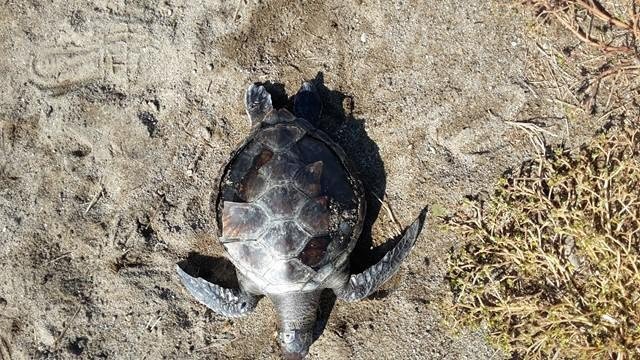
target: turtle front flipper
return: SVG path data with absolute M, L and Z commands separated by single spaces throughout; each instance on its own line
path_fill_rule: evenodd
M 264 86 L 253 84 L 248 87 L 245 96 L 245 101 L 246 111 L 249 117 L 252 126 L 262 121 L 269 112 L 273 110 L 273 106 L 271 96 Z
M 191 276 L 185 272 L 178 266 L 175 267 L 184 285 L 195 298 L 201 303 L 220 315 L 228 317 L 238 317 L 243 316 L 253 311 L 258 303 L 259 297 L 248 293 L 240 289 L 228 289 L 211 283 L 201 278 L 196 278 Z
M 397 272 L 401 263 L 408 255 L 415 244 L 417 237 L 421 230 L 424 220 L 426 214 L 423 212 L 407 229 L 399 242 L 377 263 L 368 268 L 361 273 L 351 275 L 348 281 L 340 288 L 334 289 L 337 298 L 350 302 L 360 300 L 372 294 L 381 285 Z

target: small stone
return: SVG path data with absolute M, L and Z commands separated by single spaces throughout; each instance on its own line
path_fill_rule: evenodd
M 86 337 L 77 337 L 75 340 L 68 345 L 68 348 L 71 353 L 77 356 L 81 355 L 86 349 L 88 344 L 89 339 Z

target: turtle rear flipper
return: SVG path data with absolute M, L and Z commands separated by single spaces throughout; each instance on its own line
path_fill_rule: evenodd
M 321 114 L 322 106 L 321 100 L 314 85 L 309 82 L 304 82 L 294 98 L 294 114 L 298 117 L 304 118 L 315 126 L 317 126 Z
M 249 117 L 252 126 L 262 121 L 267 113 L 273 110 L 273 106 L 271 96 L 264 86 L 253 84 L 247 88 L 245 95 L 245 101 L 246 111 Z
M 372 294 L 381 285 L 397 272 L 401 263 L 407 256 L 415 244 L 417 237 L 421 230 L 426 214 L 423 212 L 407 229 L 399 242 L 377 263 L 358 274 L 351 275 L 348 281 L 340 288 L 333 290 L 338 298 L 350 302 L 360 300 Z
M 248 293 L 240 289 L 231 289 L 222 287 L 211 283 L 201 278 L 196 278 L 191 276 L 185 272 L 178 266 L 175 267 L 184 285 L 195 298 L 201 303 L 220 315 L 228 317 L 238 317 L 243 316 L 253 311 L 258 303 L 259 297 Z

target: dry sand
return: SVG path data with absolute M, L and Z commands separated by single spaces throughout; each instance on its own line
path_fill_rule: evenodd
M 532 20 L 528 15 L 499 1 L 348 1 L 66 1 L 5 1 L 0 6 L 0 359 L 277 359 L 280 355 L 275 339 L 275 313 L 267 299 L 248 317 L 230 321 L 207 310 L 186 293 L 173 270 L 176 263 L 188 258 L 204 266 L 223 252 L 214 235 L 209 203 L 218 169 L 250 129 L 242 104 L 243 90 L 253 81 L 281 82 L 292 95 L 303 80 L 324 74 L 324 130 L 342 144 L 359 169 L 370 194 L 385 195 L 400 222 L 406 227 L 424 206 L 432 206 L 432 216 L 400 273 L 370 300 L 351 304 L 336 302 L 323 333 L 311 348 L 310 359 L 487 359 L 500 357 L 476 331 L 451 336 L 440 322 L 438 299 L 449 294 L 445 280 L 446 254 L 455 241 L 440 229 L 435 214 L 452 209 L 466 196 L 489 190 L 501 173 L 517 165 L 535 151 L 524 131 L 505 122 L 537 116 L 539 100 L 526 81 L 530 56 L 539 56 L 522 30 Z M 367 257 L 368 244 L 380 245 L 393 234 L 393 222 L 370 195 L 372 230 L 357 252 L 356 263 L 364 266 L 380 254 Z M 231 270 L 223 262 L 211 272 Z

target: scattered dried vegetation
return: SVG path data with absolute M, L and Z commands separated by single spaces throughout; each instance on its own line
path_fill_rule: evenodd
M 503 179 L 493 196 L 484 201 L 472 200 L 464 209 L 447 220 L 448 227 L 463 240 L 462 248 L 451 253 L 449 275 L 454 295 L 453 304 L 447 311 L 449 319 L 460 325 L 480 325 L 485 326 L 492 342 L 517 358 L 599 358 L 628 359 L 640 357 L 640 132 L 623 127 L 615 127 L 578 151 L 557 150 L 549 156 L 530 161 L 514 174 Z
M 458 212 L 446 220 L 447 227 L 462 240 L 460 247 L 451 252 L 448 274 L 454 297 L 444 314 L 455 326 L 480 326 L 485 329 L 491 342 L 516 358 L 619 359 L 640 359 L 640 134 L 637 120 L 640 116 L 640 2 L 631 0 L 528 0 L 519 3 L 533 9 L 537 17 L 534 32 L 557 29 L 571 36 L 533 45 L 526 83 L 537 98 L 561 105 L 570 126 L 581 126 L 583 120 L 602 124 L 608 121 L 620 123 L 577 150 L 549 149 L 543 137 L 544 129 L 516 122 L 508 122 L 526 131 L 538 151 L 535 159 L 527 162 L 517 171 L 501 180 L 493 196 L 472 199 Z
M 638 24 L 638 17 L 635 1 L 629 1 L 627 7 L 612 2 L 611 5 L 621 17 L 616 16 L 600 2 L 592 0 L 529 0 L 524 3 L 535 6 L 540 16 L 551 16 L 563 26 L 572 32 L 579 39 L 585 43 L 601 50 L 609 56 L 620 54 L 636 56 L 636 40 L 640 32 Z M 600 24 L 595 23 L 597 20 Z
M 640 36 L 640 4 L 636 1 L 613 0 L 609 1 L 579 0 L 527 0 L 522 3 L 533 8 L 541 24 L 555 23 L 571 32 L 577 41 L 564 47 L 560 51 L 539 48 L 544 55 L 550 59 L 544 67 L 547 74 L 545 80 L 554 82 L 558 91 L 556 98 L 559 102 L 578 106 L 588 113 L 611 113 L 623 111 L 638 105 L 637 96 L 637 76 L 640 72 L 640 55 L 638 51 Z

